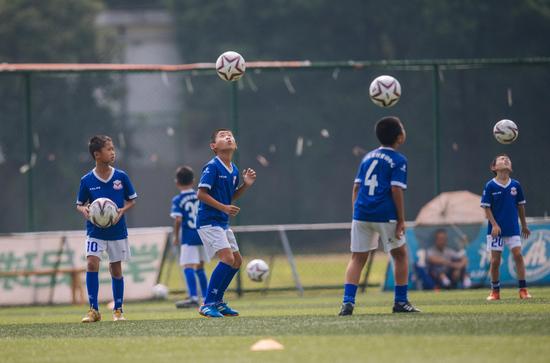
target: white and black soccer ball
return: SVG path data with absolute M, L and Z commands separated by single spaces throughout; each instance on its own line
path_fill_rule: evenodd
M 218 76 L 222 79 L 226 81 L 235 81 L 239 79 L 244 75 L 246 68 L 245 60 L 239 53 L 232 51 L 226 51 L 217 58 L 216 65 L 216 69 Z
M 167 286 L 159 283 L 159 284 L 154 285 L 152 288 L 152 295 L 154 299 L 162 300 L 167 299 L 169 292 L 169 290 Z
M 102 228 L 107 228 L 113 225 L 118 215 L 118 208 L 116 204 L 111 200 L 107 198 L 99 198 L 94 200 L 89 207 L 89 220 L 96 226 Z
M 372 102 L 381 107 L 385 108 L 394 106 L 399 100 L 401 95 L 401 86 L 398 80 L 392 76 L 386 75 L 381 75 L 373 80 L 370 85 L 369 90 L 369 94 Z
M 261 282 L 265 280 L 269 274 L 269 268 L 268 264 L 264 261 L 260 259 L 253 259 L 247 264 L 246 269 L 247 274 L 249 278 L 253 281 L 257 282 Z
M 504 144 L 510 144 L 514 142 L 517 138 L 519 134 L 518 128 L 516 124 L 512 121 L 508 119 L 504 119 L 497 122 L 494 126 L 493 130 L 493 134 L 495 138 L 499 143 Z

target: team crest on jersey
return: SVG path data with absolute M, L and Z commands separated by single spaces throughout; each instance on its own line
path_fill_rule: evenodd
M 121 190 L 123 187 L 123 185 L 121 181 L 120 180 L 116 180 L 114 181 L 113 182 L 113 189 L 117 190 Z
M 513 196 L 517 195 L 517 191 L 516 187 L 512 187 L 510 192 L 512 196 Z

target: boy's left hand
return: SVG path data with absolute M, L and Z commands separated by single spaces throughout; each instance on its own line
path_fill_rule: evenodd
M 529 237 L 531 232 L 530 231 L 527 226 L 523 226 L 521 230 L 521 234 L 524 239 L 530 238 Z
M 118 214 L 114 221 L 113 220 L 113 225 L 116 225 L 122 217 L 125 211 L 124 208 L 120 208 L 118 211 Z
M 249 168 L 248 168 L 243 171 L 243 183 L 248 186 L 250 186 L 255 182 L 256 178 L 256 173 L 253 169 Z

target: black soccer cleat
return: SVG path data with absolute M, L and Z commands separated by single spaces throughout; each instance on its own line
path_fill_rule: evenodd
M 338 315 L 341 316 L 351 316 L 353 313 L 354 308 L 354 304 L 350 302 L 348 302 L 342 304 L 341 309 Z
M 408 301 L 406 302 L 395 302 L 392 311 L 394 313 L 417 313 L 422 311 L 418 309 L 409 302 Z

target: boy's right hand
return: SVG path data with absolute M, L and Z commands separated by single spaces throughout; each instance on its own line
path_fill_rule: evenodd
M 225 205 L 224 212 L 229 215 L 231 216 L 235 216 L 239 213 L 240 209 L 240 208 L 234 205 Z
M 491 236 L 494 238 L 498 237 L 501 233 L 501 230 L 498 224 L 493 224 L 492 227 Z
M 88 220 L 90 219 L 89 211 L 89 207 L 87 206 L 78 206 L 79 213 L 80 212 L 81 212 L 85 219 Z
M 395 237 L 400 240 L 403 237 L 405 229 L 405 222 L 403 221 L 398 221 L 396 225 L 395 233 Z

